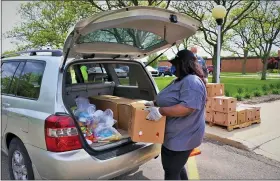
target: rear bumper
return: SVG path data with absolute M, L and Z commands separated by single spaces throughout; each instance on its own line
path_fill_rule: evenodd
M 111 159 L 105 160 L 99 160 L 92 156 L 87 153 L 84 149 L 73 151 L 61 153 L 54 153 L 34 147 L 30 145 L 26 145 L 27 150 L 30 156 L 32 162 L 35 166 L 40 176 L 44 179 L 57 179 L 61 180 L 68 179 L 78 179 L 82 180 L 87 179 L 110 179 L 126 173 L 136 168 L 150 160 L 160 154 L 160 145 L 156 144 L 153 144 L 117 157 Z

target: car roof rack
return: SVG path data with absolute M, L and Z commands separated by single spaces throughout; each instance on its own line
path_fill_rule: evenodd
M 13 53 L 4 55 L 1 55 L 1 58 L 6 58 L 12 56 L 16 56 L 16 55 L 20 56 L 22 54 L 27 54 L 28 52 L 29 56 L 37 56 L 37 53 L 40 52 L 50 52 L 52 53 L 51 56 L 59 57 L 63 55 L 63 51 L 59 49 L 50 49 L 42 50 L 38 49 L 40 50 L 30 50 L 18 52 Z

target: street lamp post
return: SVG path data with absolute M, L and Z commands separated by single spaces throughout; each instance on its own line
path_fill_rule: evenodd
M 226 10 L 224 6 L 220 5 L 215 6 L 212 11 L 212 16 L 216 19 L 218 32 L 217 41 L 217 64 L 214 68 L 216 69 L 216 83 L 220 83 L 220 67 L 221 63 L 220 59 L 221 49 L 221 26 L 223 22 L 223 18 L 224 18 L 226 14 Z

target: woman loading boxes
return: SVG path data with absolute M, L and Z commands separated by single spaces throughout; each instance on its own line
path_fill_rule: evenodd
M 184 167 L 192 150 L 200 145 L 204 136 L 205 126 L 205 114 L 206 94 L 205 81 L 203 78 L 203 72 L 196 60 L 196 58 L 192 52 L 188 50 L 181 50 L 176 55 L 175 59 L 171 60 L 172 65 L 175 70 L 174 74 L 176 75 L 177 79 L 175 80 L 159 93 L 155 101 L 147 102 L 145 106 L 152 106 L 146 109 L 150 112 L 146 118 L 152 121 L 157 121 L 163 116 L 167 116 L 164 141 L 161 152 L 163 168 L 165 172 L 165 180 L 184 180 L 188 179 L 186 171 Z

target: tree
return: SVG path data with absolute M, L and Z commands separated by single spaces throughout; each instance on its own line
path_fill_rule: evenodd
M 101 11 L 106 11 L 116 9 L 118 9 L 131 6 L 152 6 L 159 7 L 167 9 L 169 7 L 171 0 L 165 0 L 167 1 L 159 0 L 149 0 L 145 1 L 137 0 L 119 0 L 113 1 L 107 0 L 104 2 L 103 0 L 103 2 L 95 0 L 88 0 L 92 5 L 94 7 L 98 10 Z
M 23 21 L 6 34 L 5 35 L 6 38 L 15 38 L 23 44 L 17 49 L 37 48 L 47 45 L 49 45 L 53 48 L 62 48 L 69 29 L 76 24 L 75 23 L 81 19 L 86 18 L 94 14 L 97 10 L 89 2 L 81 1 L 52 1 L 44 0 L 42 1 L 38 1 L 23 3 L 19 9 L 19 13 Z
M 261 80 L 266 80 L 266 74 L 268 62 L 268 59 L 270 55 L 271 51 L 273 45 L 278 45 L 280 38 L 280 5 L 273 1 L 261 1 L 260 5 L 253 13 L 252 11 L 252 16 L 249 17 L 253 20 L 254 20 L 254 24 L 252 30 L 253 34 L 252 39 L 253 43 L 249 45 L 253 50 L 257 56 L 261 58 L 263 65 Z
M 276 51 L 271 51 L 270 53 L 270 57 L 278 57 L 278 52 Z
M 165 55 L 160 56 L 157 60 L 156 60 L 152 63 L 149 65 L 155 68 L 158 66 L 158 62 L 162 60 L 168 60 L 168 57 Z M 154 57 L 155 58 L 159 55 L 156 53 L 149 55 L 147 61 L 149 64 L 153 59 L 154 61 Z
M 240 21 L 249 16 L 252 11 L 257 8 L 259 2 L 255 1 L 245 1 L 225 0 L 203 1 L 190 1 L 184 0 L 186 1 L 179 1 L 173 2 L 171 6 L 179 12 L 187 15 L 201 22 L 202 26 L 199 29 L 199 31 L 203 32 L 204 38 L 207 44 L 211 46 L 213 54 L 212 58 L 212 62 L 215 67 L 217 67 L 217 63 L 216 59 L 217 55 L 217 34 L 216 23 L 211 14 L 212 10 L 215 5 L 222 5 L 226 8 L 227 12 L 222 25 L 221 38 L 221 46 L 228 37 L 226 36 L 229 31 L 240 23 Z M 216 83 L 216 70 L 214 69 L 213 77 L 212 81 Z M 233 10 L 238 11 L 238 15 L 232 14 L 231 13 Z
M 245 18 L 236 26 L 235 26 L 229 34 L 230 40 L 225 42 L 225 50 L 232 52 L 234 55 L 234 56 L 238 55 L 239 57 L 243 57 L 242 64 L 242 74 L 246 74 L 246 68 L 247 58 L 250 52 L 254 51 L 253 50 L 251 47 L 255 46 L 254 45 L 250 46 L 253 42 L 254 41 L 251 41 L 253 34 L 252 27 L 253 29 L 254 24 L 253 20 L 249 18 Z M 241 49 L 241 52 L 238 51 Z
M 10 51 L 6 51 L 1 54 L 3 55 L 7 55 L 12 54 L 18 52 L 15 50 L 8 50 Z

